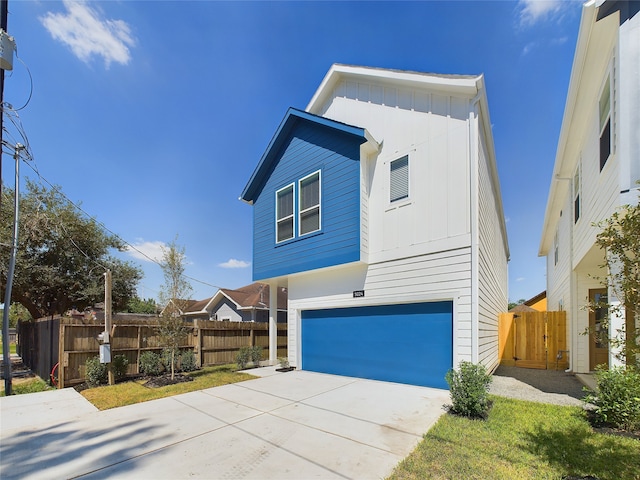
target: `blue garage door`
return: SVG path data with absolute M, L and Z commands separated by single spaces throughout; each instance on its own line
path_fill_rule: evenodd
M 444 376 L 452 366 L 453 302 L 430 302 L 422 303 L 302 311 L 302 368 L 311 371 L 448 389 Z

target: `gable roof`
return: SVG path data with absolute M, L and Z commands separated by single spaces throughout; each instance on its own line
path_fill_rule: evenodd
M 266 179 L 272 170 L 278 158 L 278 154 L 281 148 L 293 129 L 299 122 L 304 121 L 330 128 L 353 136 L 360 141 L 360 144 L 372 140 L 364 128 L 357 127 L 306 112 L 293 108 L 289 108 L 259 162 L 242 193 L 240 199 L 250 204 L 256 199 Z
M 270 302 L 270 288 L 268 284 L 257 282 L 235 289 L 230 289 L 220 288 L 213 297 L 197 301 L 190 301 L 188 308 L 182 313 L 188 316 L 192 316 L 211 313 L 211 308 L 225 298 L 233 302 L 238 310 L 249 310 L 253 309 L 262 310 L 268 310 Z M 286 288 L 278 287 L 277 310 L 287 311 L 288 306 L 288 293 Z
M 270 285 L 263 283 L 257 282 L 238 289 L 220 289 L 220 292 L 236 304 L 238 309 L 269 309 L 270 301 Z M 288 296 L 287 289 L 282 287 L 278 287 L 277 302 L 277 310 L 286 310 L 287 306 Z
M 479 90 L 478 83 L 484 77 L 480 75 L 462 75 L 440 74 L 373 67 L 356 66 L 336 63 L 331 66 L 307 107 L 306 112 L 320 113 L 323 105 L 339 81 L 343 79 L 356 79 L 373 81 L 384 84 L 403 84 L 408 87 L 425 88 L 436 90 L 447 91 L 474 97 Z

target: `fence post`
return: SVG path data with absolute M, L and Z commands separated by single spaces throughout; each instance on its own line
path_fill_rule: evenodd
M 65 328 L 64 319 L 61 317 L 59 327 L 59 340 L 58 363 L 58 388 L 60 389 L 64 388 L 64 383 L 65 361 L 64 363 L 65 355 Z

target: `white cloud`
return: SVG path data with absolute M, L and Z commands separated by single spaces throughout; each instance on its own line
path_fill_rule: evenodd
M 566 0 L 519 0 L 520 14 L 520 21 L 521 25 L 529 26 L 546 19 L 554 17 L 563 9 L 563 3 L 567 4 Z
M 516 280 L 516 282 L 521 282 L 525 280 L 527 278 L 523 277 L 518 277 Z
M 139 260 L 150 262 L 154 261 L 157 262 L 161 261 L 163 257 L 163 249 L 167 248 L 167 246 L 164 242 L 158 241 L 145 241 L 140 239 L 131 246 L 127 246 L 126 251 L 133 257 Z
M 539 44 L 536 42 L 530 42 L 524 46 L 522 51 L 522 55 L 526 55 L 534 48 Z
M 39 19 L 53 38 L 68 46 L 76 57 L 87 64 L 93 56 L 103 57 L 107 69 L 113 61 L 125 65 L 131 60 L 129 48 L 134 46 L 136 42 L 127 23 L 121 20 L 106 19 L 101 11 L 88 5 L 85 1 L 76 2 L 68 0 L 64 0 L 63 3 L 66 9 L 66 13 L 55 13 L 49 12 Z
M 250 267 L 251 263 L 246 261 L 234 259 L 232 258 L 227 261 L 219 264 L 218 266 L 224 268 L 234 269 L 239 268 L 245 268 Z

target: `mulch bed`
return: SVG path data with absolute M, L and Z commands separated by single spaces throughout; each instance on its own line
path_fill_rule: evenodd
M 628 431 L 622 430 L 614 427 L 609 424 L 598 422 L 595 412 L 592 410 L 587 410 L 587 419 L 591 425 L 594 432 L 606 434 L 626 437 L 633 438 L 640 441 L 640 430 Z

